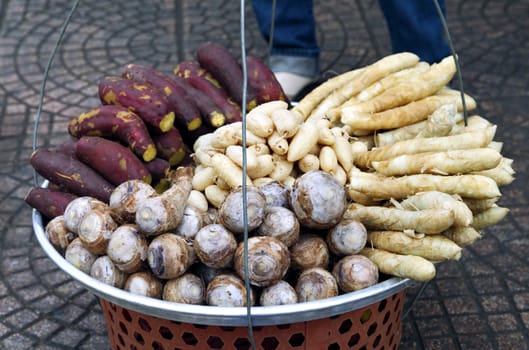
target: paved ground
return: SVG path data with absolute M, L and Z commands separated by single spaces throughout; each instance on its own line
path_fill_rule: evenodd
M 461 62 L 466 91 L 477 99 L 479 113 L 499 125 L 496 138 L 504 142 L 504 155 L 515 160 L 517 181 L 503 188 L 501 204 L 512 209 L 506 219 L 486 232 L 481 240 L 465 250 L 460 262 L 440 264 L 438 275 L 429 285 L 404 322 L 401 349 L 529 349 L 529 202 L 528 181 L 529 149 L 526 143 L 529 136 L 529 0 L 453 0 L 448 2 L 448 22 Z M 45 255 L 33 236 L 30 209 L 22 199 L 33 183 L 33 173 L 28 161 L 32 146 L 34 118 L 44 68 L 71 3 L 65 0 L 3 0 L 0 5 L 0 265 L 0 349 L 105 349 L 109 346 L 98 300 L 59 270 Z M 59 144 L 66 135 L 67 120 L 95 104 L 96 81 L 103 75 L 116 73 L 125 62 L 144 63 L 169 71 L 179 60 L 192 57 L 194 48 L 206 39 L 217 41 L 235 50 L 239 48 L 239 6 L 237 1 L 116 0 L 112 1 L 83 1 L 68 28 L 63 46 L 58 53 L 47 84 L 42 118 L 38 131 L 38 145 Z M 339 72 L 365 65 L 389 53 L 387 33 L 376 0 L 358 1 L 316 1 L 324 69 Z M 264 54 L 266 47 L 258 35 L 251 8 L 247 7 L 247 46 L 253 53 Z

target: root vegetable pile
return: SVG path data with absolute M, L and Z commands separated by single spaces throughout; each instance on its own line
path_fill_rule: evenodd
M 76 267 L 101 281 L 130 292 L 181 303 L 244 307 L 248 299 L 244 280 L 248 277 L 253 305 L 278 305 L 321 299 L 366 288 L 392 275 L 424 282 L 434 278 L 438 262 L 461 259 L 465 247 L 479 239 L 485 229 L 503 219 L 509 210 L 500 205 L 500 188 L 514 181 L 513 161 L 501 154 L 502 143 L 494 139 L 497 125 L 476 114 L 463 121 L 461 94 L 447 85 L 456 73 L 452 56 L 430 66 L 411 53 L 393 54 L 365 67 L 338 75 L 323 83 L 292 107 L 267 67 L 253 56 L 248 59 L 257 79 L 248 83 L 246 130 L 242 130 L 240 66 L 227 49 L 208 42 L 197 51 L 197 61 L 180 62 L 171 76 L 139 65 L 126 65 L 122 77 L 104 78 L 100 85 L 102 105 L 72 120 L 68 131 L 77 139 L 72 146 L 38 151 L 31 157 L 34 168 L 51 182 L 47 191 L 32 190 L 26 201 L 49 219 L 45 232 L 53 245 Z M 208 98 L 224 116 L 205 111 L 206 104 L 193 105 L 195 95 Z M 113 140 L 112 154 L 105 158 L 101 140 Z M 464 95 L 467 111 L 477 108 L 475 99 Z M 248 256 L 244 256 L 244 231 L 248 230 Z M 157 159 L 166 163 L 147 166 Z M 148 98 L 145 91 L 159 91 Z M 145 111 L 149 119 L 142 119 L 140 111 Z M 141 98 L 150 100 L 139 108 Z

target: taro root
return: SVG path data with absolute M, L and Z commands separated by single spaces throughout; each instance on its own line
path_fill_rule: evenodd
M 204 212 L 191 205 L 187 204 L 184 210 L 183 216 L 178 226 L 174 229 L 174 233 L 182 236 L 188 239 L 193 239 L 197 233 L 204 225 L 204 221 L 203 216 L 204 216 Z
M 130 224 L 124 224 L 114 230 L 110 236 L 107 248 L 107 254 L 119 269 L 127 273 L 133 273 L 140 270 L 147 258 L 147 253 L 148 245 L 145 237 L 140 234 L 136 225 Z
M 97 258 L 91 266 L 90 275 L 97 280 L 109 285 L 122 289 L 129 275 L 123 272 L 124 271 L 119 270 L 108 256 L 104 255 Z
M 248 238 L 248 278 L 251 284 L 259 287 L 267 286 L 277 282 L 284 277 L 290 265 L 290 259 L 288 249 L 281 241 L 276 238 L 268 236 L 255 236 Z M 240 242 L 234 255 L 234 269 L 241 278 L 245 278 L 244 263 L 245 258 L 244 253 L 244 243 Z
M 314 234 L 302 234 L 297 243 L 290 247 L 291 266 L 300 269 L 306 269 L 316 267 L 320 267 L 325 269 L 329 266 L 330 254 L 327 244 L 323 238 Z
M 136 179 L 123 182 L 115 188 L 110 197 L 109 202 L 110 207 L 118 218 L 120 222 L 133 222 L 135 218 L 135 214 L 138 207 L 145 199 L 156 195 L 155 189 L 150 185 L 141 180 Z
M 49 221 L 45 228 L 45 233 L 47 237 L 50 242 L 59 252 L 63 253 L 70 243 L 76 238 L 76 233 L 71 232 L 66 226 L 63 214 L 55 217 Z
M 165 233 L 176 228 L 182 219 L 188 197 L 192 188 L 191 181 L 194 171 L 192 167 L 179 167 L 171 173 L 170 178 L 171 186 L 166 191 L 159 195 L 150 197 L 141 202 L 137 209 L 135 218 L 141 232 L 146 235 L 153 236 Z
M 278 206 L 267 206 L 265 212 L 262 223 L 255 231 L 257 235 L 266 236 L 271 236 L 276 238 L 283 242 L 288 248 L 298 241 L 300 233 L 300 224 L 294 212 L 284 207 Z
M 84 216 L 79 224 L 78 232 L 78 236 L 81 240 L 87 249 L 96 254 L 101 255 L 106 254 L 109 239 L 113 231 L 118 227 L 117 223 L 113 219 L 111 211 L 108 208 L 104 210 L 94 209 L 86 214 Z
M 298 302 L 297 295 L 295 289 L 287 282 L 282 280 L 263 289 L 260 298 L 260 306 L 269 306 L 280 305 L 293 304 Z
M 108 209 L 108 205 L 100 200 L 86 196 L 82 196 L 84 197 L 79 197 L 71 201 L 67 206 L 63 215 L 64 217 L 66 227 L 71 231 L 78 234 L 79 225 L 84 216 L 93 209 L 97 209 L 104 210 Z
M 172 233 L 166 233 L 157 236 L 152 240 L 148 247 L 148 252 L 147 256 L 148 264 L 155 276 L 162 279 L 172 279 L 180 276 L 185 273 L 195 260 L 196 257 L 194 249 L 188 240 L 182 237 Z
M 328 229 L 334 226 L 341 220 L 346 208 L 346 193 L 344 188 L 331 174 L 318 170 L 305 173 L 296 179 L 292 187 L 290 194 L 290 206 L 296 214 L 301 224 L 307 227 L 317 229 Z
M 285 185 L 278 181 L 274 180 L 258 185 L 259 190 L 265 195 L 267 206 L 276 206 L 289 207 L 289 188 Z
M 350 255 L 343 258 L 336 263 L 333 269 L 332 273 L 336 280 L 340 288 L 344 292 L 349 292 L 358 290 L 377 284 L 379 275 L 378 268 L 370 259 L 362 255 Z
M 204 281 L 205 285 L 208 285 L 212 279 L 216 276 L 220 274 L 225 274 L 234 271 L 229 268 L 214 268 L 206 265 L 199 261 L 190 267 L 189 272 L 197 275 Z
M 206 305 L 229 307 L 238 307 L 247 306 L 247 292 L 244 281 L 238 277 L 232 274 L 220 274 L 213 278 L 206 288 Z M 254 291 L 252 289 L 251 291 L 250 297 L 251 305 L 254 305 L 255 299 Z
M 149 297 L 161 299 L 162 295 L 163 285 L 161 281 L 150 272 L 146 271 L 141 271 L 132 274 L 128 277 L 125 283 L 124 290 L 128 291 L 132 293 Z
M 356 254 L 360 252 L 364 247 L 367 241 L 367 231 L 364 225 L 360 221 L 353 219 L 344 219 L 328 231 L 326 238 L 327 243 L 330 251 L 336 255 L 341 256 Z
M 90 274 L 91 267 L 94 262 L 98 257 L 98 255 L 91 252 L 87 249 L 79 238 L 75 238 L 68 246 L 65 251 L 65 259 L 71 264 L 78 269 L 86 273 L 86 274 Z
M 303 271 L 299 277 L 295 287 L 299 302 L 304 302 L 328 298 L 333 297 L 338 295 L 338 285 L 336 280 L 330 272 L 322 268 L 314 267 Z
M 222 224 L 229 230 L 234 233 L 244 233 L 243 210 L 243 191 L 241 186 L 232 190 L 226 197 L 220 208 L 220 219 Z M 264 195 L 257 187 L 249 186 L 246 192 L 247 198 L 246 203 L 248 230 L 251 231 L 257 228 L 262 222 L 264 215 L 264 211 L 266 204 L 266 199 Z
M 205 284 L 201 278 L 191 273 L 185 273 L 185 274 L 177 278 L 167 281 L 163 289 L 162 299 L 164 300 L 186 304 L 191 304 L 200 305 L 205 303 Z
M 237 247 L 237 242 L 234 234 L 220 224 L 213 224 L 205 226 L 199 230 L 195 236 L 193 243 L 198 259 L 206 265 L 215 268 L 224 268 L 232 265 L 234 253 Z

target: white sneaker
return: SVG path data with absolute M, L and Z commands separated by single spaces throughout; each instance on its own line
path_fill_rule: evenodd
M 313 78 L 295 74 L 286 72 L 273 72 L 276 78 L 282 87 L 285 93 L 290 100 L 307 85 L 312 82 Z

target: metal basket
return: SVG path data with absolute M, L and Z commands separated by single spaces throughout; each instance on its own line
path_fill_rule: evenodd
M 62 270 L 97 296 L 102 304 L 113 349 L 139 349 L 143 348 L 164 349 L 248 349 L 248 311 L 246 307 L 224 307 L 180 304 L 133 294 L 103 283 L 82 272 L 66 261 L 49 241 L 44 231 L 42 216 L 34 209 L 32 213 L 33 228 L 38 242 L 51 260 Z M 251 308 L 252 323 L 255 328 L 255 340 L 260 349 L 341 349 L 345 348 L 396 349 L 400 340 L 402 311 L 407 287 L 411 284 L 411 280 L 392 277 L 373 286 L 357 291 L 330 298 L 297 304 Z

